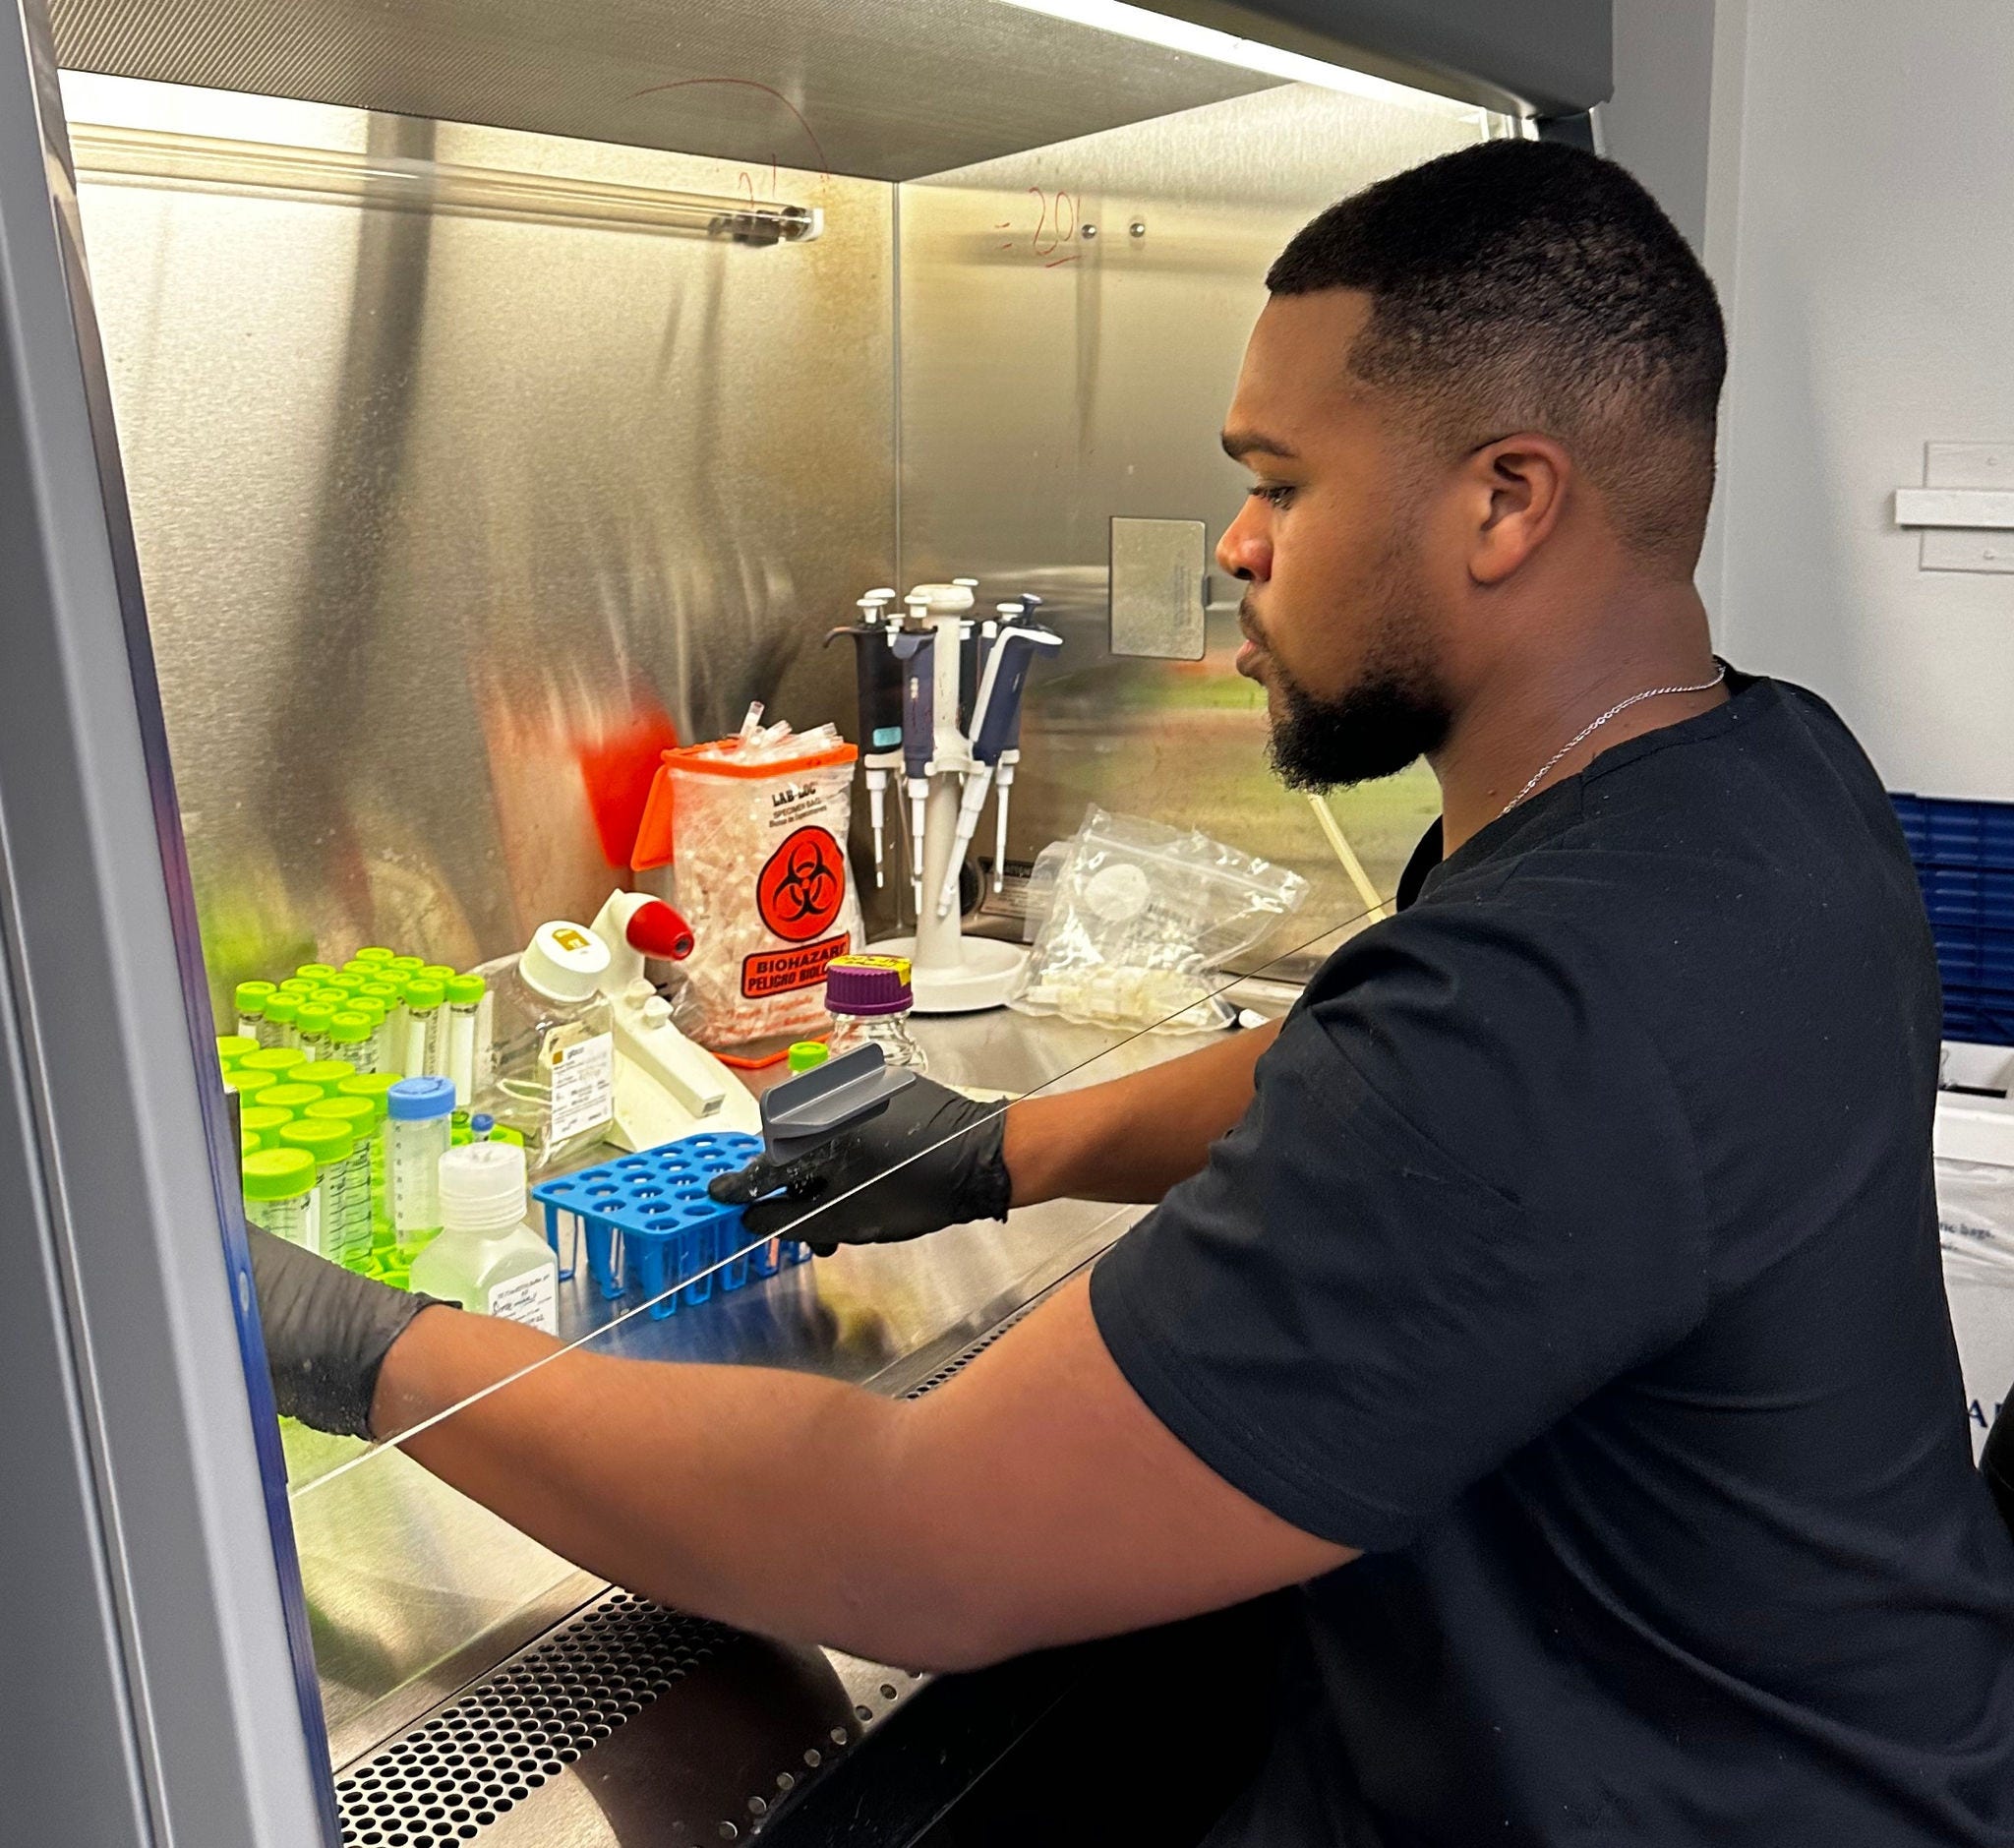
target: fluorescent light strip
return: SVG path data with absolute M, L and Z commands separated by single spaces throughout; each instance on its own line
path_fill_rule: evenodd
M 1406 107 L 1477 120 L 1483 112 L 1475 105 L 1169 16 L 1118 0 L 1005 0 L 1006 4 L 1155 45 L 1278 78 Z

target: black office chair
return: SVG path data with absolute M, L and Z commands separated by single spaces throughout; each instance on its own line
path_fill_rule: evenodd
M 2010 1390 L 2009 1397 L 1995 1417 L 1984 1449 L 1980 1468 L 2010 1530 L 2014 1532 L 2014 1390 Z

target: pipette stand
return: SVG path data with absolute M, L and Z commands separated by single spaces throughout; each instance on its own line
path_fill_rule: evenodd
M 937 916 L 937 900 L 955 844 L 962 791 L 962 771 L 971 767 L 970 752 L 957 730 L 960 617 L 949 615 L 932 618 L 938 636 L 932 649 L 937 750 L 932 760 L 922 844 L 921 915 L 915 934 L 870 943 L 867 953 L 903 957 L 911 961 L 916 1013 L 948 1014 L 981 1011 L 1003 1005 L 1017 984 L 1029 954 L 1023 946 L 963 934 L 960 909 L 954 904 L 945 916 Z

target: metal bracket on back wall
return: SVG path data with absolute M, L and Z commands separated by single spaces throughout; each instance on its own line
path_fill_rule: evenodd
M 1203 658 L 1206 642 L 1206 525 L 1201 520 L 1114 516 L 1110 522 L 1109 651 L 1116 656 L 1193 661 Z
M 1923 487 L 1895 490 L 1895 519 L 1898 527 L 1921 530 L 1920 569 L 1986 573 L 2014 573 L 2014 444 L 1926 443 Z

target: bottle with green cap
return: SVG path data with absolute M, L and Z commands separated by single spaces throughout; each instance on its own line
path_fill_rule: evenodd
M 350 1269 L 361 1269 L 368 1259 L 373 1247 L 374 1215 L 371 1153 L 376 1108 L 368 1099 L 334 1095 L 308 1106 L 302 1121 L 329 1120 L 343 1123 L 351 1134 L 351 1151 L 343 1170 L 344 1211 L 338 1243 L 341 1261 Z
M 302 1113 L 275 1132 L 276 1146 L 303 1151 L 312 1157 L 317 1167 L 318 1242 L 309 1247 L 331 1261 L 342 1262 L 344 1240 L 349 1230 L 349 1164 L 355 1152 L 354 1140 L 347 1123 L 311 1118 Z
M 279 985 L 279 991 L 294 993 L 303 996 L 310 996 L 321 988 L 324 984 L 320 979 L 295 975 L 283 980 Z
M 386 946 L 366 946 L 358 950 L 351 962 L 356 964 L 375 965 L 388 964 L 394 960 L 394 952 Z
M 408 1076 L 445 1076 L 441 1069 L 445 1041 L 442 1032 L 441 1011 L 444 1001 L 444 988 L 440 981 L 425 975 L 417 975 L 406 984 L 405 1003 L 408 1019 L 407 1038 L 403 1061 Z
M 418 973 L 432 980 L 444 983 L 459 973 L 450 966 L 437 963 L 423 965 Z
M 402 1058 L 404 1047 L 404 1029 L 396 1014 L 401 1005 L 401 984 L 380 978 L 366 984 L 355 998 L 353 1006 L 372 1015 L 378 1061 L 371 1069 L 382 1070 L 395 1068 Z
M 257 1101 L 266 1106 L 285 1109 L 292 1116 L 298 1116 L 310 1104 L 321 1100 L 324 1095 L 319 1086 L 305 1083 L 271 1082 L 259 1091 Z
M 262 1045 L 288 1049 L 297 1045 L 296 1023 L 301 997 L 299 992 L 280 988 L 267 998 L 265 1005 L 262 1029 Z
M 446 1075 L 454 1085 L 457 1103 L 464 1108 L 469 1107 L 481 1076 L 476 1069 L 479 1015 L 488 984 L 481 975 L 469 974 L 452 976 L 443 984 L 446 1014 Z
M 342 1083 L 356 1076 L 359 1069 L 351 1060 L 331 1057 L 307 1061 L 293 1068 L 287 1075 L 289 1082 L 315 1085 L 323 1096 L 334 1095 Z
M 234 1034 L 217 1036 L 215 1042 L 219 1062 L 226 1066 L 236 1063 L 249 1053 L 260 1050 L 260 1043 L 256 1036 Z
M 239 1111 L 240 1132 L 248 1136 L 256 1134 L 261 1137 L 264 1146 L 272 1147 L 274 1133 L 288 1121 L 292 1120 L 291 1114 L 283 1109 L 259 1103 L 246 1103 Z
M 222 1075 L 225 1090 L 236 1094 L 245 1104 L 267 1091 L 280 1086 L 281 1078 L 278 1073 L 248 1067 L 242 1060 L 224 1068 Z
M 276 991 L 276 984 L 262 981 L 246 981 L 236 984 L 234 994 L 237 1035 L 254 1039 L 263 1043 L 270 1043 L 266 1033 L 264 1019 L 266 1002 Z
M 789 1046 L 787 1056 L 788 1069 L 793 1075 L 814 1069 L 826 1062 L 829 1055 L 827 1045 L 820 1041 L 798 1042 Z
M 351 1062 L 355 1073 L 374 1069 L 379 1061 L 373 1042 L 373 1025 L 369 1014 L 352 1006 L 333 1014 L 330 1025 L 330 1049 L 333 1056 Z
M 333 1017 L 333 1010 L 318 999 L 300 1008 L 297 1018 L 297 1042 L 300 1048 L 311 1057 L 319 1058 L 327 1054 L 329 1027 Z
M 401 978 L 418 974 L 425 967 L 424 958 L 411 955 L 399 955 L 392 958 L 389 967 Z
M 385 1069 L 390 1062 L 390 1048 L 389 1004 L 366 992 L 357 996 L 352 1003 L 353 1009 L 366 1015 L 371 1023 L 371 1062 L 365 1069 L 373 1071 Z
M 328 978 L 337 972 L 332 965 L 317 962 L 308 962 L 296 967 L 294 974 L 299 978 L 316 980 L 317 985 L 325 985 Z
M 321 1236 L 317 1163 L 311 1153 L 292 1147 L 273 1147 L 247 1155 L 240 1163 L 246 1218 L 272 1234 L 311 1251 L 320 1251 Z
M 400 1081 L 400 1074 L 381 1072 L 357 1075 L 337 1087 L 337 1096 L 360 1098 L 371 1103 L 373 1111 L 370 1148 L 374 1236 L 374 1244 L 382 1249 L 390 1243 L 390 1212 L 385 1161 L 385 1126 L 387 1116 L 387 1099 L 390 1088 Z
M 304 1062 L 309 1055 L 297 1046 L 264 1047 L 244 1055 L 237 1061 L 241 1070 L 262 1070 L 279 1077 Z

